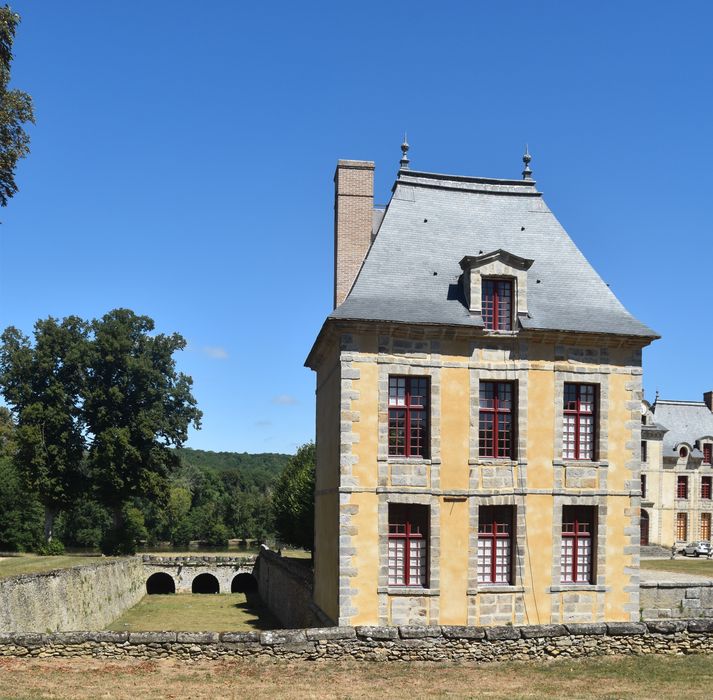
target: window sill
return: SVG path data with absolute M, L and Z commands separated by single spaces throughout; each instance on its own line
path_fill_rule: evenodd
M 524 464 L 524 462 L 520 460 L 508 458 L 480 457 L 475 459 L 469 460 L 469 466 L 497 466 L 510 467 Z
M 440 596 L 440 590 L 438 589 L 426 588 L 414 586 L 390 586 L 386 587 L 377 587 L 377 593 L 386 594 L 392 596 Z
M 467 589 L 467 595 L 492 594 L 524 593 L 524 586 L 500 584 L 479 584 L 478 588 Z
M 584 460 L 568 459 L 564 460 L 553 460 L 553 466 L 558 467 L 586 467 L 598 469 L 604 469 L 609 467 L 608 461 L 604 460 Z
M 605 592 L 608 590 L 606 586 L 602 585 L 581 583 L 560 583 L 562 584 L 550 586 L 549 591 L 552 592 L 574 592 L 578 591 L 601 592 Z
M 421 464 L 428 465 L 432 464 L 432 460 L 430 458 L 416 457 L 407 457 L 389 456 L 379 461 L 384 461 L 390 464 Z

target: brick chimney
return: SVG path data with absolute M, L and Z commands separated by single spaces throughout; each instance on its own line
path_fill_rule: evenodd
M 373 210 L 373 193 L 374 161 L 339 160 L 334 177 L 335 189 L 334 246 L 334 308 L 338 306 L 345 300 L 360 269 L 371 242 Z
M 713 412 L 713 391 L 704 392 L 703 399 L 709 410 Z

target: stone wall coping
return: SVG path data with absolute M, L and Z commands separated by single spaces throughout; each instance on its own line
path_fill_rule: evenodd
M 107 558 L 101 555 L 97 555 L 97 562 L 78 564 L 75 566 L 70 566 L 37 572 L 19 574 L 0 578 L 0 585 L 5 584 L 9 582 L 18 583 L 44 578 L 54 578 L 67 572 L 81 572 L 118 564 L 134 559 L 132 556 L 122 557 Z
M 640 588 L 677 589 L 708 587 L 713 587 L 713 579 L 709 580 L 691 581 L 640 581 Z
M 408 640 L 421 640 L 437 644 L 462 641 L 487 643 L 524 639 L 544 639 L 574 636 L 603 636 L 616 637 L 685 634 L 713 634 L 713 619 L 692 619 L 688 620 L 660 620 L 641 622 L 575 623 L 493 627 L 408 625 L 404 626 L 369 626 L 266 630 L 261 632 L 129 632 L 85 631 L 38 634 L 0 633 L 0 655 L 7 654 L 3 647 L 15 647 L 35 649 L 41 647 L 60 647 L 91 644 L 126 646 L 160 645 L 213 646 L 279 647 L 285 645 L 301 645 L 334 641 L 343 644 L 364 642 L 401 644 Z
M 224 556 L 196 555 L 179 556 L 139 555 L 143 564 L 158 566 L 201 566 L 205 565 L 214 566 L 249 566 L 253 565 L 257 559 L 257 555 L 235 556 L 236 557 Z

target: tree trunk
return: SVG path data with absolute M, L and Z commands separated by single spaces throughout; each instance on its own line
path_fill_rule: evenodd
M 45 542 L 49 543 L 52 541 L 54 533 L 54 523 L 57 513 L 56 509 L 49 506 L 45 506 L 44 511 L 44 534 Z

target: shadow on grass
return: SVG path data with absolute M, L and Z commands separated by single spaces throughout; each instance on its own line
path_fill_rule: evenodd
M 280 623 L 263 602 L 257 592 L 245 592 L 246 599 L 244 602 L 236 603 L 233 607 L 249 615 L 254 616 L 255 619 L 245 620 L 244 624 L 257 630 L 266 630 L 277 629 L 281 627 Z

